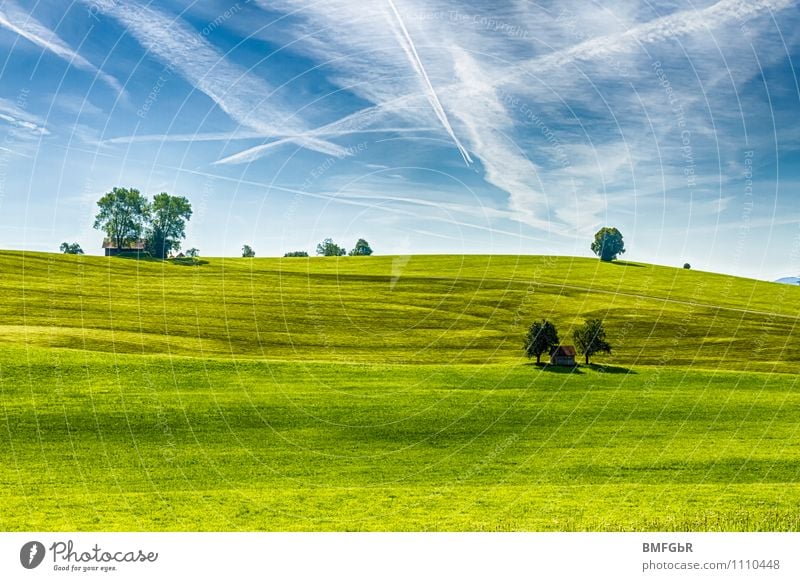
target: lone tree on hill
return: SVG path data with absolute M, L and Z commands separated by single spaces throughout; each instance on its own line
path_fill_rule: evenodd
M 316 252 L 317 255 L 326 256 L 342 256 L 346 254 L 346 250 L 333 242 L 332 238 L 326 238 L 323 242 L 317 245 Z
M 524 346 L 525 353 L 528 358 L 535 356 L 537 364 L 540 363 L 540 358 L 542 354 L 550 352 L 561 343 L 560 342 L 556 328 L 552 323 L 546 320 L 534 322 L 528 330 L 524 338 Z
M 588 366 L 591 356 L 599 352 L 611 353 L 612 347 L 606 340 L 606 333 L 601 319 L 592 319 L 585 322 L 583 326 L 574 331 L 573 337 L 577 347 L 580 352 L 585 355 L 585 361 Z
M 249 245 L 245 244 L 242 248 L 242 257 L 245 258 L 251 258 L 255 257 L 255 252 Z
M 78 243 L 71 243 L 63 242 L 60 246 L 60 251 L 65 254 L 80 255 L 84 254 L 84 252 Z
M 147 249 L 152 256 L 163 259 L 167 257 L 171 251 L 180 249 L 180 239 L 185 238 L 185 232 L 186 222 L 192 217 L 192 209 L 187 197 L 173 196 L 163 192 L 154 197 L 150 209 L 150 220 L 147 231 Z
M 591 246 L 592 251 L 603 261 L 610 262 L 617 258 L 618 254 L 623 254 L 625 251 L 623 240 L 623 236 L 617 228 L 603 227 L 595 235 L 594 240 Z
M 688 263 L 684 263 L 683 268 L 689 270 L 691 269 L 691 267 L 690 263 L 686 262 Z
M 367 256 L 372 255 L 373 251 L 367 241 L 361 238 L 356 242 L 355 246 L 349 253 L 350 256 Z
M 111 192 L 104 195 L 97 203 L 100 209 L 95 218 L 94 228 L 104 231 L 110 240 L 121 250 L 140 238 L 149 215 L 149 206 L 146 199 L 135 189 L 120 188 L 114 187 Z

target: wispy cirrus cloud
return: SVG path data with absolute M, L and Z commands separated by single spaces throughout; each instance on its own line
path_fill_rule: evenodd
M 6 0 L 0 7 L 0 26 L 9 30 L 64 60 L 72 66 L 90 73 L 119 93 L 123 93 L 123 89 L 115 78 L 99 69 L 67 45 L 60 37 L 18 6 L 13 0 Z
M 41 136 L 50 134 L 43 121 L 37 117 L 21 109 L 14 103 L 6 99 L 0 98 L 0 121 L 12 126 L 32 136 Z
M 153 7 L 131 2 L 119 2 L 115 0 L 81 0 L 96 10 L 116 20 L 150 53 L 179 74 L 197 90 L 205 94 L 232 119 L 243 126 L 257 131 L 266 136 L 279 137 L 291 133 L 299 135 L 292 139 L 303 147 L 326 154 L 348 155 L 344 148 L 324 140 L 306 136 L 307 127 L 294 111 L 274 98 L 274 88 L 265 80 L 248 72 L 245 68 L 227 61 L 224 55 L 203 37 L 179 19 Z
M 605 219 L 610 203 L 622 199 L 615 192 L 626 183 L 632 199 L 658 194 L 680 182 L 685 171 L 697 171 L 681 157 L 682 142 L 672 134 L 676 122 L 675 105 L 650 67 L 655 58 L 670 61 L 683 56 L 691 61 L 671 69 L 669 82 L 680 100 L 682 122 L 691 127 L 692 144 L 698 153 L 714 146 L 719 122 L 735 123 L 729 99 L 740 100 L 736 87 L 723 96 L 714 90 L 721 83 L 744 83 L 758 73 L 760 65 L 737 49 L 745 28 L 758 19 L 753 41 L 766 42 L 758 32 L 768 17 L 793 5 L 792 0 L 720 1 L 699 7 L 659 6 L 669 14 L 657 15 L 647 3 L 612 5 L 593 10 L 579 10 L 580 20 L 554 6 L 545 14 L 522 2 L 496 7 L 474 2 L 454 4 L 446 1 L 392 0 L 367 4 L 350 0 L 320 0 L 311 4 L 297 0 L 257 1 L 264 9 L 284 14 L 297 24 L 292 49 L 325 64 L 334 83 L 373 104 L 345 119 L 367 115 L 377 129 L 391 119 L 402 119 L 406 125 L 438 125 L 466 159 L 479 160 L 486 183 L 506 193 L 511 216 L 521 223 L 567 237 L 579 237 Z M 252 162 L 286 141 L 282 139 L 227 156 L 219 164 Z M 401 106 L 422 99 L 428 102 L 429 108 Z M 357 124 L 336 134 L 343 137 L 360 129 Z M 549 139 L 559 133 L 566 148 Z M 716 144 L 716 157 L 727 154 Z M 697 178 L 700 186 L 711 180 Z

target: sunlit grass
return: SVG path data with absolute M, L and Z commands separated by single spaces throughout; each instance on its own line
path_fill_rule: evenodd
M 797 530 L 800 511 L 800 425 L 796 374 L 799 288 L 675 269 L 539 257 L 460 257 L 210 260 L 199 266 L 115 259 L 0 252 L 0 516 L 5 530 Z M 588 316 L 605 318 L 614 353 L 576 370 L 537 368 L 522 357 L 523 328 L 534 318 L 554 319 L 564 338 Z

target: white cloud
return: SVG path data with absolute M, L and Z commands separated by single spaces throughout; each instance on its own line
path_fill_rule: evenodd
M 50 133 L 45 126 L 44 122 L 38 118 L 22 110 L 14 103 L 8 100 L 0 98 L 0 121 L 22 130 L 34 136 L 49 135 Z
M 97 10 L 117 20 L 145 49 L 177 72 L 197 89 L 207 95 L 232 119 L 243 126 L 258 131 L 267 136 L 280 136 L 290 133 L 302 133 L 308 130 L 305 124 L 290 110 L 272 98 L 275 89 L 266 81 L 250 73 L 242 67 L 227 61 L 224 56 L 205 39 L 179 20 L 157 9 L 131 2 L 119 2 L 115 0 L 82 0 Z M 343 155 L 343 148 L 323 140 L 302 138 L 298 141 L 305 147 L 327 154 L 335 152 Z
M 116 79 L 100 70 L 71 48 L 56 34 L 24 11 L 13 0 L 6 0 L 0 8 L 0 26 L 12 31 L 40 47 L 52 53 L 77 68 L 88 72 L 107 84 L 119 93 L 124 91 Z

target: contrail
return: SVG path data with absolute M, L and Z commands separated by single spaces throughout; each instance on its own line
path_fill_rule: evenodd
M 393 132 L 401 133 L 405 132 L 428 131 L 432 129 L 428 127 L 395 127 L 368 129 L 366 128 L 378 121 L 394 106 L 402 106 L 416 101 L 419 97 L 404 95 L 383 103 L 363 109 L 332 122 L 304 133 L 284 136 L 275 141 L 250 148 L 216 161 L 213 165 L 242 163 L 252 161 L 276 147 L 289 143 L 301 143 L 297 140 L 308 138 L 333 137 L 349 135 L 355 133 L 384 132 L 388 133 Z M 343 157 L 339 153 L 336 157 Z
M 36 45 L 50 52 L 79 69 L 89 72 L 110 86 L 119 93 L 123 94 L 124 90 L 116 79 L 101 71 L 67 45 L 61 38 L 30 15 L 26 13 L 14 2 L 6 1 L 0 9 L 0 27 L 5 28 L 26 39 Z
M 433 86 L 418 54 L 412 39 L 395 5 L 393 0 L 388 0 L 388 3 L 392 10 L 396 18 L 400 33 L 397 35 L 401 46 L 419 75 L 420 75 L 427 89 L 427 93 L 428 99 L 436 115 L 460 152 L 466 164 L 468 165 L 473 162 L 466 148 L 461 143 L 455 134 Z

